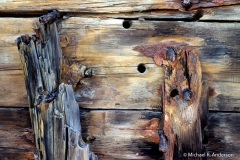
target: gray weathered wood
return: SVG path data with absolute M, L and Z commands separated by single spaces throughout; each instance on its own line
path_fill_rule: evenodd
M 151 138 L 153 135 L 157 135 L 157 131 L 159 123 L 157 119 L 161 116 L 161 112 L 151 111 L 127 111 L 105 110 L 81 110 L 80 115 L 82 127 L 82 136 L 85 141 L 90 144 L 90 149 L 97 154 L 100 159 L 140 159 L 153 160 L 158 157 L 157 151 L 158 149 L 157 139 Z M 0 141 L 0 159 L 14 160 L 25 159 L 33 160 L 34 146 L 26 136 L 22 137 L 16 136 L 19 135 L 26 134 L 31 126 L 29 116 L 29 111 L 25 108 L 13 109 L 15 108 L 0 108 L 0 132 L 13 134 L 10 140 L 7 135 L 3 135 Z M 239 133 L 240 125 L 239 123 L 240 113 L 210 113 L 209 116 L 208 126 L 206 127 L 204 144 L 208 152 L 232 154 L 235 156 L 228 159 L 236 160 L 240 157 L 239 153 L 239 149 L 240 140 Z M 12 143 L 10 141 L 20 142 L 20 144 Z M 214 159 L 219 160 L 219 157 L 211 158 L 210 159 Z
M 84 79 L 82 81 L 75 91 L 77 99 L 80 105 L 85 108 L 107 108 L 156 109 L 160 100 L 156 89 L 164 75 L 162 69 L 158 67 L 153 63 L 152 59 L 144 56 L 132 50 L 135 46 L 143 44 L 152 44 L 160 42 L 168 41 L 187 42 L 199 49 L 199 56 L 202 64 L 203 78 L 210 81 L 209 85 L 215 90 L 214 94 L 210 96 L 209 108 L 213 110 L 232 111 L 239 111 L 239 84 L 240 79 L 239 75 L 239 52 L 240 48 L 237 41 L 238 37 L 237 33 L 240 27 L 239 23 L 186 22 L 146 21 L 132 21 L 132 26 L 129 30 L 122 27 L 123 20 L 90 18 L 84 18 L 72 17 L 61 22 L 60 39 L 64 56 L 69 57 L 73 64 L 82 63 L 93 69 L 94 73 L 93 77 Z M 14 40 L 18 34 L 16 26 L 25 23 L 24 27 L 19 29 L 20 34 L 26 32 L 26 26 L 31 34 L 31 27 L 32 20 L 27 18 L 14 18 L 2 19 L 7 28 L 14 28 L 15 30 L 6 30 L 9 32 L 4 32 L 4 26 L 0 31 L 2 37 L 0 44 L 2 50 L 0 60 L 1 64 L 0 79 L 0 83 L 4 92 L 0 92 L 0 105 L 5 106 L 27 106 L 27 99 L 24 88 L 22 71 L 13 69 L 21 69 L 17 52 Z M 147 70 L 143 74 L 138 72 L 137 67 L 139 63 L 145 63 Z M 121 87 L 123 83 L 127 86 L 125 88 Z M 105 97 L 102 96 L 105 90 Z M 99 102 L 100 96 L 102 100 Z M 139 84 L 145 84 L 140 86 Z
M 61 78 L 62 53 L 56 23 L 58 16 L 58 12 L 54 11 L 37 19 L 34 28 L 37 34 L 32 36 L 24 35 L 17 39 L 17 43 L 25 77 L 25 81 L 28 97 L 32 124 L 35 137 L 36 155 L 36 159 L 43 160 L 59 160 L 59 158 L 66 160 L 76 160 L 81 159 L 85 160 L 98 159 L 93 153 L 89 151 L 89 145 L 84 143 L 81 136 L 81 128 L 79 120 L 79 107 L 75 99 L 73 89 L 71 85 L 60 84 Z

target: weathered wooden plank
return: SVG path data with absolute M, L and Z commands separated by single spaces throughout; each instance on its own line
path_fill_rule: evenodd
M 185 10 L 182 5 L 180 0 L 173 0 L 151 1 L 130 1 L 132 2 L 126 1 L 116 1 L 118 0 L 110 1 L 100 0 L 78 1 L 73 0 L 67 1 L 66 0 L 60 1 L 49 0 L 45 1 L 36 0 L 32 1 L 25 1 L 21 0 L 13 1 L 7 0 L 1 2 L 0 11 L 4 13 L 9 12 L 14 12 L 18 11 L 27 12 L 37 12 L 46 10 L 50 10 L 57 9 L 60 11 L 70 12 L 91 13 L 110 13 L 133 12 L 141 12 L 147 10 L 161 9 L 180 10 Z M 213 0 L 210 1 L 204 0 L 200 1 L 192 1 L 193 6 L 189 9 L 196 9 L 213 7 L 222 6 L 228 5 L 239 4 L 238 0 L 215 1 Z
M 137 75 L 130 78 L 126 78 L 127 74 L 124 79 L 122 75 L 110 75 L 106 76 L 102 75 L 101 77 L 93 77 L 90 79 L 86 79 L 81 82 L 87 86 L 83 87 L 83 91 L 76 93 L 76 99 L 79 103 L 81 107 L 98 108 L 104 108 L 106 104 L 117 108 L 128 107 L 134 109 L 142 109 L 147 108 L 144 104 L 148 103 L 148 105 L 153 107 L 147 109 L 159 109 L 159 106 L 153 104 L 160 101 L 160 97 L 156 97 L 158 93 L 155 89 L 148 85 L 148 90 L 143 86 L 138 84 L 138 81 L 148 80 L 147 76 L 141 77 Z M 9 94 L 3 94 L 0 102 L 2 106 L 23 106 L 27 107 L 28 105 L 23 76 L 20 70 L 15 71 L 15 70 L 0 72 L 0 77 L 2 77 L 2 81 L 0 81 L 3 90 Z M 215 88 L 210 95 L 209 106 L 210 110 L 235 111 L 239 111 L 239 84 L 237 83 L 223 82 L 225 81 L 210 81 L 209 85 Z M 126 99 L 121 103 L 113 98 L 117 95 L 117 91 L 114 92 L 114 88 L 126 91 L 119 96 Z M 132 89 L 133 93 L 135 92 L 137 94 L 132 96 L 130 91 L 127 87 L 131 86 L 136 89 Z M 141 94 L 144 93 L 141 98 L 137 97 L 138 91 L 139 90 Z M 88 88 L 91 84 L 95 89 Z M 91 94 L 95 90 L 96 95 Z M 155 97 L 152 97 L 153 94 L 151 92 L 155 93 Z M 101 95 L 101 100 L 97 97 Z M 108 100 L 113 97 L 111 102 Z M 149 67 L 149 70 L 154 68 Z M 125 86 L 120 85 L 125 83 Z M 128 83 L 128 81 L 131 82 L 133 83 Z M 158 81 L 161 83 L 161 80 Z M 223 75 L 219 74 L 223 77 Z M 153 85 L 155 84 L 149 83 Z
M 33 142 L 33 137 L 31 128 L 31 124 L 29 116 L 29 112 L 28 109 L 20 108 L 0 108 L 0 159 L 17 159 L 17 157 L 21 158 L 22 157 L 23 159 L 27 157 L 31 159 L 33 159 L 33 152 L 35 148 Z
M 31 34 L 34 31 L 30 28 L 33 28 L 33 23 L 34 19 L 32 18 L 23 19 L 13 18 L 0 18 L 0 21 L 2 25 L 0 27 L 0 54 L 1 52 L 0 60 L 0 70 L 5 69 L 21 69 L 21 62 L 19 58 L 15 41 L 19 35 L 21 35 L 27 33 Z
M 232 83 L 217 81 L 219 82 L 210 82 L 212 89 L 211 88 L 210 93 L 209 104 L 210 110 L 231 111 L 239 111 L 240 96 L 239 87 L 239 83 Z M 229 109 L 230 108 L 232 109 Z
M 159 126 L 159 118 L 162 114 L 160 112 L 146 111 L 121 111 L 111 110 L 99 111 L 81 111 L 81 121 L 83 133 L 83 138 L 90 143 L 90 148 L 97 154 L 100 159 L 156 159 L 158 156 L 158 146 L 159 140 L 157 131 Z
M 111 20 L 89 19 L 85 20 L 81 18 L 70 18 L 62 23 L 62 32 L 67 34 L 70 40 L 68 45 L 72 47 L 68 51 L 67 47 L 63 50 L 66 55 L 74 58 L 75 63 L 78 61 L 88 65 L 88 67 L 99 67 L 106 66 L 110 67 L 115 66 L 118 64 L 126 66 L 133 62 L 126 59 L 129 56 L 142 57 L 142 54 L 133 50 L 134 47 L 145 44 L 155 44 L 161 42 L 172 41 L 186 43 L 196 49 L 196 53 L 199 55 L 203 70 L 204 79 L 213 81 L 213 83 L 217 83 L 221 81 L 229 83 L 238 83 L 240 79 L 239 72 L 240 72 L 239 53 L 238 37 L 235 33 L 239 31 L 239 24 L 223 23 L 219 24 L 213 23 L 207 23 L 165 22 L 133 21 L 131 22 L 132 26 L 128 29 L 123 28 L 122 25 L 123 21 L 119 20 Z M 84 91 L 85 85 L 94 81 L 92 78 L 82 80 L 83 84 L 80 83 L 79 90 Z M 94 93 L 90 95 L 92 90 L 88 88 L 85 98 L 94 97 Z M 138 73 L 139 78 L 145 75 L 151 75 L 147 72 L 142 74 Z M 155 75 L 157 75 L 161 72 L 157 71 L 150 73 Z M 152 84 L 161 84 L 161 82 L 156 80 Z M 126 100 L 118 99 L 120 104 Z M 126 61 L 119 61 L 123 56 Z M 96 105 L 102 106 L 99 100 Z M 106 104 L 110 104 L 109 107 L 113 107 L 113 105 L 109 103 L 103 103 Z M 230 93 L 231 96 L 238 97 L 238 95 L 233 95 Z M 151 89 L 157 89 L 154 85 Z M 89 106 L 91 106 L 94 102 L 90 102 Z M 105 83 L 101 83 L 97 86 L 100 86 Z M 229 30 L 234 31 L 229 34 Z M 74 54 L 69 54 L 70 50 Z M 78 94 L 78 89 L 74 91 Z M 220 88 L 225 86 L 216 86 Z M 82 25 L 86 22 L 86 26 Z M 138 63 L 146 63 L 141 61 Z M 129 79 L 132 75 L 128 75 Z M 239 90 L 238 86 L 235 90 Z M 149 105 L 148 101 L 145 105 Z M 95 77 L 98 77 L 97 72 Z M 138 64 L 132 63 L 136 66 Z M 101 77 L 103 80 L 105 77 Z M 143 83 L 139 81 L 139 84 Z M 80 95 L 84 95 L 82 92 Z M 102 98 L 98 96 L 100 100 Z M 116 95 L 115 98 L 119 98 Z
M 239 53 L 240 47 L 237 42 L 240 23 L 234 23 L 177 22 L 155 21 L 132 21 L 132 25 L 128 30 L 122 27 L 123 20 L 116 19 L 76 18 L 65 19 L 60 26 L 60 38 L 64 56 L 68 57 L 72 64 L 82 63 L 93 69 L 93 77 L 82 80 L 76 91 L 76 96 L 82 107 L 95 108 L 103 107 L 108 108 L 122 108 L 130 104 L 132 109 L 141 108 L 156 108 L 159 97 L 157 91 L 163 79 L 163 73 L 161 68 L 155 66 L 151 58 L 145 57 L 140 53 L 133 50 L 133 47 L 144 44 L 153 44 L 166 41 L 186 42 L 197 49 L 199 54 L 202 65 L 204 79 L 212 81 L 212 88 L 218 91 L 221 96 L 220 101 L 226 104 L 219 108 L 219 103 L 215 103 L 216 99 L 211 102 L 210 108 L 228 110 L 238 110 L 239 106 L 239 94 L 238 96 L 240 77 L 240 60 Z M 0 31 L 3 36 L 0 42 L 0 54 L 8 58 L 0 58 L 1 70 L 12 69 L 21 69 L 18 60 L 17 50 L 14 46 L 15 35 L 25 33 L 32 28 L 31 25 L 32 19 L 2 18 L 5 25 L 9 24 L 7 28 L 16 28 L 16 30 L 5 32 L 3 27 Z M 2 106 L 27 106 L 26 99 L 21 71 L 7 71 L 0 71 L 1 78 L 0 82 L 4 89 L 3 95 L 0 101 Z M 142 63 L 146 65 L 146 72 L 140 74 L 136 67 Z M 21 25 L 19 24 L 26 20 L 25 27 L 21 28 L 17 31 L 16 25 Z M 227 88 L 231 88 L 233 92 L 225 92 Z M 229 104 L 228 100 L 231 100 L 231 108 Z M 94 88 L 89 87 L 90 83 Z M 97 92 L 91 93 L 94 89 Z M 223 85 L 217 85 L 222 82 Z M 137 99 L 139 94 L 141 98 Z M 102 93 L 106 93 L 105 97 Z M 153 102 L 151 105 L 150 100 Z M 113 99 L 108 97 L 114 97 Z M 121 92 L 121 94 L 116 93 Z
M 89 145 L 82 140 L 80 119 L 78 102 L 76 102 L 72 85 L 61 83 L 62 63 L 62 52 L 56 23 L 59 13 L 55 10 L 47 15 L 42 16 L 36 20 L 34 29 L 37 34 L 32 36 L 27 35 L 23 35 L 17 38 L 17 45 L 23 69 L 25 82 L 28 98 L 30 112 L 30 116 L 34 133 L 34 139 L 37 155 L 36 160 L 60 159 L 56 156 L 59 156 L 67 160 L 98 160 L 97 156 L 89 150 Z M 56 116 L 62 119 L 64 123 L 61 125 L 54 123 L 54 119 Z M 56 130 L 60 130 L 64 133 L 59 132 L 60 136 L 55 143 L 54 132 Z
M 32 150 L 24 149 L 26 150 L 22 149 L 12 149 L 0 148 L 0 159 L 3 160 L 35 160 L 33 151 Z
M 208 125 L 206 129 L 206 137 L 205 143 L 207 143 L 206 148 L 208 150 L 210 157 L 207 159 L 220 160 L 229 159 L 234 160 L 238 160 L 240 156 L 239 149 L 240 151 L 240 137 L 239 132 L 240 126 L 239 122 L 240 114 L 238 113 L 211 113 L 209 116 Z M 220 156 L 220 153 L 225 155 Z
M 0 100 L 0 106 L 10 106 L 8 107 L 15 106 L 28 106 L 28 101 L 25 84 L 24 83 L 23 71 L 21 70 L 6 70 L 4 71 L 0 71 L 0 84 L 1 86 L 0 91 L 2 94 Z
M 18 129 L 31 128 L 31 124 L 29 114 L 29 112 L 27 108 L 0 108 L 0 113 L 1 121 L 0 130 L 2 130 L 9 131 L 13 129 L 17 130 Z
M 240 21 L 240 19 L 238 15 L 240 14 L 240 10 L 239 5 L 234 5 L 232 6 L 225 6 L 217 8 L 208 9 L 204 10 L 203 15 L 200 19 L 202 21 L 227 21 L 231 22 L 236 21 Z
M 158 119 L 162 113 L 153 111 L 130 111 L 108 110 L 97 110 L 93 111 L 85 110 L 81 110 L 80 115 L 82 127 L 83 139 L 87 141 L 90 145 L 90 149 L 96 153 L 102 159 L 156 159 L 158 150 L 157 139 L 150 138 L 157 134 L 158 124 Z M 240 126 L 238 121 L 240 116 L 239 113 L 211 113 L 209 117 L 208 126 L 206 129 L 206 138 L 204 142 L 209 153 L 215 152 L 213 153 L 233 154 L 234 157 L 228 159 L 238 159 L 239 155 L 239 136 L 238 131 Z M 14 135 L 21 135 L 22 132 L 18 131 L 24 128 L 31 128 L 28 109 L 20 108 L 19 109 L 1 108 L 0 111 L 0 132 L 5 131 L 10 131 Z M 30 141 L 25 138 L 21 140 L 21 144 L 16 145 L 13 143 L 9 143 L 13 145 L 6 147 L 6 145 L 0 147 L 0 159 L 14 160 L 23 159 L 34 159 L 33 156 L 34 149 L 33 144 L 29 145 Z M 2 144 L 7 144 L 11 139 L 5 137 L 1 139 Z M 15 136 L 12 141 L 20 138 L 21 137 Z M 214 158 L 212 157 L 208 159 L 222 159 L 218 157 Z M 25 149 L 18 149 L 23 148 Z
M 201 152 L 206 153 L 203 150 L 202 140 L 203 136 L 202 134 L 207 121 L 208 111 L 208 84 L 203 85 L 202 76 L 202 70 L 199 58 L 193 48 L 183 43 L 169 42 L 159 43 L 152 45 L 144 45 L 135 47 L 134 50 L 138 51 L 149 57 L 153 58 L 155 63 L 159 66 L 163 66 L 166 77 L 162 86 L 162 106 L 164 115 L 162 124 L 163 128 L 159 133 L 160 138 L 159 151 L 164 152 L 164 159 L 182 159 L 184 152 Z

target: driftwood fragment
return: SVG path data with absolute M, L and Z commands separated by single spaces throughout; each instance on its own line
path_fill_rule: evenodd
M 169 42 L 157 43 L 159 44 L 139 46 L 135 47 L 135 50 L 142 52 L 147 56 L 152 57 L 157 65 L 164 67 L 165 77 L 164 83 L 162 85 L 162 95 L 163 117 L 160 128 L 163 128 L 159 132 L 160 141 L 159 146 L 159 151 L 163 152 L 166 160 L 179 159 L 191 159 L 191 154 L 204 154 L 204 148 L 202 143 L 203 137 L 203 131 L 207 121 L 208 109 L 207 103 L 208 93 L 208 89 L 202 79 L 202 73 L 200 61 L 194 49 L 184 43 Z
M 75 99 L 73 89 L 71 85 L 61 84 L 62 56 L 62 52 L 60 46 L 60 42 L 57 30 L 56 21 L 59 15 L 58 11 L 54 11 L 41 17 L 36 21 L 35 28 L 36 35 L 31 36 L 27 35 L 24 35 L 18 38 L 17 43 L 24 72 L 26 87 L 30 105 L 30 115 L 34 132 L 35 138 L 36 151 L 35 158 L 39 160 L 87 160 L 91 159 L 94 160 L 98 158 L 89 150 L 89 145 L 83 142 L 81 134 L 79 107 Z

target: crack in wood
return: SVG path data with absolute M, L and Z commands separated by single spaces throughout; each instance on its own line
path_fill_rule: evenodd
M 71 85 L 61 84 L 62 54 L 57 28 L 56 21 L 59 16 L 58 11 L 54 11 L 46 15 L 39 17 L 35 24 L 35 29 L 36 35 L 31 36 L 27 35 L 23 35 L 17 39 L 17 43 L 25 78 L 25 82 L 30 104 L 30 115 L 35 137 L 35 143 L 36 149 L 35 157 L 39 160 L 75 160 L 79 159 L 88 160 L 98 160 L 97 156 L 89 150 L 89 145 L 82 141 L 80 118 L 79 111 L 79 107 L 75 99 L 73 89 Z

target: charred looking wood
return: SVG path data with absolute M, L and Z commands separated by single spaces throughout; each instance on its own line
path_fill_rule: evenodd
M 28 45 L 30 43 L 31 39 L 31 37 L 27 34 L 25 35 L 23 35 L 17 38 L 16 41 L 18 49 L 19 51 L 20 47 L 20 44 L 23 43 L 26 45 Z

